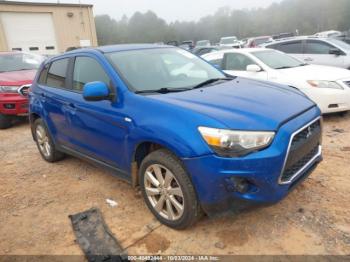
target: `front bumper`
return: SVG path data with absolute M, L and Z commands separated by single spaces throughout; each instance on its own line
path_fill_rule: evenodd
M 339 89 L 321 88 L 307 88 L 309 89 L 302 90 L 306 95 L 318 105 L 322 113 L 333 113 L 346 111 L 350 111 L 350 89 L 348 88 L 343 90 Z
M 288 151 L 288 146 L 292 136 L 295 131 L 303 127 L 308 123 L 319 117 L 319 111 L 316 107 L 288 122 L 280 127 L 271 146 L 266 149 L 241 158 L 224 158 L 213 154 L 189 159 L 183 159 L 184 164 L 191 177 L 199 199 L 205 212 L 211 214 L 229 209 L 240 210 L 250 206 L 263 205 L 268 205 L 276 203 L 283 199 L 294 187 L 307 177 L 322 159 L 322 154 L 317 155 L 313 160 L 306 165 L 302 172 L 289 183 L 283 184 L 279 183 L 280 178 Z M 244 193 L 240 193 L 234 190 L 232 186 L 232 178 L 238 178 L 245 180 L 249 182 L 249 189 Z
M 6 115 L 19 116 L 28 114 L 28 99 L 18 94 L 0 94 L 0 113 Z

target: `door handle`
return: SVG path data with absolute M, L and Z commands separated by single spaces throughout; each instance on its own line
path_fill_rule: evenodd
M 304 61 L 310 62 L 314 60 L 312 58 L 308 57 L 309 58 L 305 58 Z
M 74 103 L 68 103 L 68 107 L 70 107 L 72 109 L 76 109 L 76 107 Z

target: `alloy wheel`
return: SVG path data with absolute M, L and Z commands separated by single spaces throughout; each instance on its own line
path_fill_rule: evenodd
M 184 198 L 182 190 L 180 185 L 176 179 L 174 175 L 170 170 L 163 166 L 158 164 L 154 164 L 149 166 L 145 172 L 144 179 L 145 191 L 148 198 L 153 208 L 158 214 L 166 219 L 173 221 L 179 219 L 183 215 L 184 209 Z
M 42 125 L 38 125 L 36 129 L 36 138 L 41 152 L 45 157 L 49 158 L 51 154 L 51 146 L 49 140 L 49 138 L 45 129 Z

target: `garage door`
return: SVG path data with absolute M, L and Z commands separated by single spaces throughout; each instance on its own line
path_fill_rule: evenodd
M 17 50 L 42 54 L 57 54 L 57 45 L 53 22 L 52 14 L 48 13 L 28 13 L 6 12 L 0 13 L 0 17 L 5 34 L 9 50 Z

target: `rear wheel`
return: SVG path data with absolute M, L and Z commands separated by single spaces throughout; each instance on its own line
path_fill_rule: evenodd
M 6 115 L 0 114 L 0 129 L 4 129 L 8 128 L 12 126 L 12 119 L 11 117 Z
M 201 210 L 195 191 L 187 173 L 178 159 L 168 151 L 163 149 L 160 149 L 148 155 L 142 162 L 140 170 L 140 184 L 144 199 L 148 207 L 161 223 L 176 229 L 184 229 L 194 224 L 201 217 Z
M 49 162 L 55 162 L 61 160 L 64 156 L 65 155 L 57 150 L 56 150 L 55 146 L 52 140 L 42 119 L 37 119 L 34 123 L 34 134 L 36 142 L 38 148 L 40 153 L 45 160 Z

